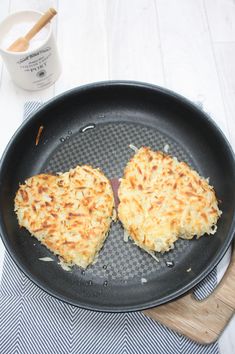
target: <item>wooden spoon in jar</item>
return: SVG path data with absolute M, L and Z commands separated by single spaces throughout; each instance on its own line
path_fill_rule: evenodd
M 52 19 L 57 13 L 56 9 L 50 8 L 49 9 L 49 10 L 45 12 L 45 14 L 40 17 L 40 18 L 28 33 L 23 37 L 18 38 L 18 39 L 11 44 L 7 50 L 10 51 L 17 52 L 21 52 L 26 51 L 29 47 L 29 43 L 32 38 Z

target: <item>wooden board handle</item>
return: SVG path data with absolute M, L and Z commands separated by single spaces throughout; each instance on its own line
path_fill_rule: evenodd
M 41 17 L 40 18 L 32 28 L 25 36 L 25 38 L 29 41 L 47 24 L 57 13 L 55 9 L 51 8 L 49 8 L 49 10 L 45 12 L 45 14 Z
M 222 332 L 234 313 L 235 307 L 235 249 L 233 252 L 230 264 L 221 282 L 215 290 L 207 299 L 200 301 L 196 300 L 192 293 L 190 293 L 174 301 L 158 307 L 144 311 L 144 314 L 156 320 L 174 330 L 202 344 L 208 344 L 214 342 Z

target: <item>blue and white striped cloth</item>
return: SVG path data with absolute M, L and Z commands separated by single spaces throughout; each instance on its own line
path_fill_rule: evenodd
M 152 320 L 140 312 L 118 314 L 94 312 L 81 309 L 62 302 L 52 297 L 36 286 L 19 270 L 6 251 L 0 287 L 0 354 L 7 354 L 81 354 L 107 354 L 123 353 L 144 354 L 176 354 L 180 353 L 191 354 L 211 354 L 219 353 L 219 347 L 217 342 L 206 346 L 198 344 Z M 216 269 L 194 289 L 195 298 L 203 299 L 214 289 L 217 283 L 217 273 Z M 40 102 L 28 102 L 25 106 L 24 119 L 33 111 L 40 107 Z

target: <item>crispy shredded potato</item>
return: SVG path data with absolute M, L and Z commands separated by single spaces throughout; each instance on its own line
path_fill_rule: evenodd
M 25 184 L 21 185 L 16 194 L 15 201 L 15 210 L 19 221 L 19 225 L 24 227 L 44 245 L 55 254 L 61 256 L 64 261 L 70 264 L 76 264 L 80 267 L 85 268 L 94 261 L 96 255 L 102 246 L 109 230 L 112 220 L 114 205 L 114 201 L 112 189 L 109 181 L 100 170 L 87 166 L 77 166 L 76 168 L 58 176 L 43 174 L 34 176 L 26 180 Z
M 155 152 L 147 147 L 141 147 L 127 165 L 118 191 L 120 202 L 118 209 L 118 216 L 124 227 L 136 244 L 147 251 L 165 252 L 174 247 L 174 242 L 180 237 L 186 239 L 191 239 L 196 235 L 198 238 L 205 234 L 214 234 L 216 230 L 216 224 L 221 212 L 218 207 L 218 203 L 213 188 L 205 178 L 201 177 L 184 162 L 180 162 L 176 159 L 159 151 Z

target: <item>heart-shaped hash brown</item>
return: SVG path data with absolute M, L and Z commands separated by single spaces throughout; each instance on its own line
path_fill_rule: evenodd
M 213 234 L 216 230 L 216 224 L 221 212 L 218 207 L 217 201 L 213 187 L 209 185 L 208 181 L 193 170 L 184 162 L 180 162 L 176 159 L 159 151 L 155 152 L 146 147 L 141 147 L 127 165 L 125 169 L 124 176 L 121 181 L 118 193 L 120 202 L 118 209 L 118 216 L 125 229 L 132 238 L 136 244 L 147 251 L 165 252 L 173 248 L 175 242 L 179 237 L 187 239 L 191 239 L 196 235 L 198 238 L 204 234 Z
M 16 194 L 15 201 L 15 209 L 20 226 L 23 226 L 44 245 L 55 254 L 61 256 L 66 263 L 75 264 L 85 268 L 94 261 L 96 255 L 102 247 L 110 227 L 112 220 L 114 205 L 114 201 L 112 189 L 109 181 L 101 171 L 88 166 L 77 166 L 76 168 L 59 175 L 39 174 L 28 179 L 20 187 Z

